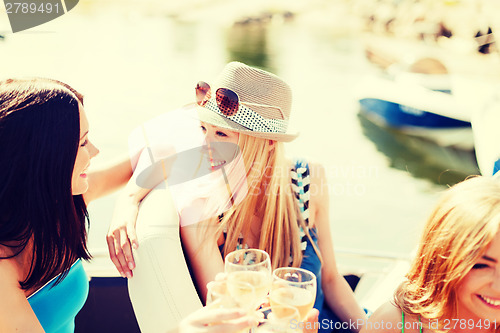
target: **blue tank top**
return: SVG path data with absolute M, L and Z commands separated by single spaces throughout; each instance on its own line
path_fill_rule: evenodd
M 88 278 L 82 264 L 81 260 L 77 260 L 70 269 L 67 275 L 59 284 L 55 285 L 57 277 L 54 278 L 49 282 L 30 296 L 27 299 L 30 305 L 46 333 L 73 333 L 75 328 L 75 317 L 83 306 L 88 296 L 89 286 Z

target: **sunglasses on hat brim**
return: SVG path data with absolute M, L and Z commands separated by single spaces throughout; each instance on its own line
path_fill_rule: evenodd
M 283 112 L 280 107 L 261 104 L 245 102 L 240 102 L 239 96 L 233 91 L 229 89 L 225 88 L 218 88 L 215 94 L 215 98 L 218 108 L 222 114 L 228 117 L 236 115 L 240 109 L 240 104 L 244 104 L 250 106 L 255 106 L 271 108 L 277 109 L 280 113 L 283 120 L 285 120 Z M 211 88 L 209 84 L 203 81 L 199 81 L 196 86 L 195 90 L 196 94 L 196 98 L 197 104 L 201 106 L 205 106 L 207 102 L 211 99 Z

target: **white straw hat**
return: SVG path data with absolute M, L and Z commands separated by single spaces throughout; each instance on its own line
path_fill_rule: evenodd
M 279 77 L 266 71 L 248 66 L 239 62 L 232 62 L 227 64 L 211 89 L 211 98 L 202 106 L 198 106 L 198 114 L 201 121 L 220 127 L 255 137 L 287 142 L 296 138 L 299 134 L 287 132 L 291 111 L 292 97 L 291 88 Z M 237 94 L 239 99 L 239 109 L 232 115 L 225 115 L 219 108 L 214 93 L 220 88 L 226 88 Z

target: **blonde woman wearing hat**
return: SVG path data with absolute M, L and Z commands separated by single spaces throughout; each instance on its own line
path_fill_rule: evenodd
M 208 145 L 218 142 L 238 144 L 244 162 L 246 182 L 249 187 L 245 197 L 230 207 L 221 215 L 210 218 L 207 223 L 194 224 L 195 227 L 181 227 L 182 242 L 190 263 L 200 295 L 206 295 L 206 285 L 215 278 L 216 274 L 224 270 L 223 255 L 242 247 L 259 248 L 269 253 L 273 268 L 287 266 L 301 267 L 313 271 L 318 277 L 318 291 L 315 305 L 320 311 L 320 323 L 323 318 L 338 320 L 333 314 L 328 312 L 330 307 L 339 319 L 346 322 L 365 319 L 365 314 L 356 302 L 349 285 L 337 270 L 330 233 L 329 202 L 324 167 L 304 162 L 291 162 L 285 158 L 283 143 L 295 139 L 298 134 L 288 131 L 292 100 L 291 89 L 282 79 L 271 73 L 236 62 L 227 64 L 213 86 L 201 81 L 196 86 L 199 120 Z M 138 246 L 133 226 L 116 225 L 110 232 L 111 257 L 120 272 L 129 275 L 134 264 L 129 245 Z M 144 195 L 131 194 L 140 201 Z M 128 236 L 127 240 L 119 239 L 125 232 Z M 322 191 L 308 191 L 311 187 Z
M 464 181 L 445 191 L 425 225 L 417 255 L 403 283 L 396 289 L 393 301 L 382 306 L 370 318 L 361 332 L 403 332 L 407 333 L 428 332 L 500 332 L 500 180 L 492 177 L 476 177 Z

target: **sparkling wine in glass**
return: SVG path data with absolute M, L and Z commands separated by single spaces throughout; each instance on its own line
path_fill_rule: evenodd
M 311 272 L 305 269 L 289 267 L 285 267 L 274 270 L 273 275 L 273 281 L 270 294 L 270 299 L 271 307 L 274 312 L 274 308 L 281 305 L 287 305 L 295 307 L 299 311 L 300 319 L 304 320 L 314 304 L 316 296 L 316 276 Z
M 237 304 L 231 296 L 228 291 L 227 284 L 227 280 L 222 280 L 220 281 L 213 281 L 208 283 L 207 287 L 208 291 L 207 290 L 206 306 L 210 308 L 232 308 L 237 307 Z
M 227 280 L 221 280 L 219 281 L 213 281 L 208 284 L 206 307 L 209 308 L 219 308 L 228 309 L 241 308 L 250 313 L 254 309 L 252 305 L 255 299 L 255 292 L 253 286 L 245 282 L 239 281 L 234 281 L 230 286 Z M 250 328 L 238 331 L 237 333 L 247 333 L 251 332 Z
M 264 251 L 257 249 L 245 249 L 234 251 L 228 254 L 225 259 L 225 271 L 227 275 L 227 280 L 229 292 L 235 299 L 244 297 L 254 309 L 262 303 L 269 292 L 272 280 L 271 270 L 271 263 L 268 254 Z M 254 289 L 254 297 L 253 301 L 244 295 L 244 291 L 238 289 L 237 284 L 240 282 L 249 283 Z

